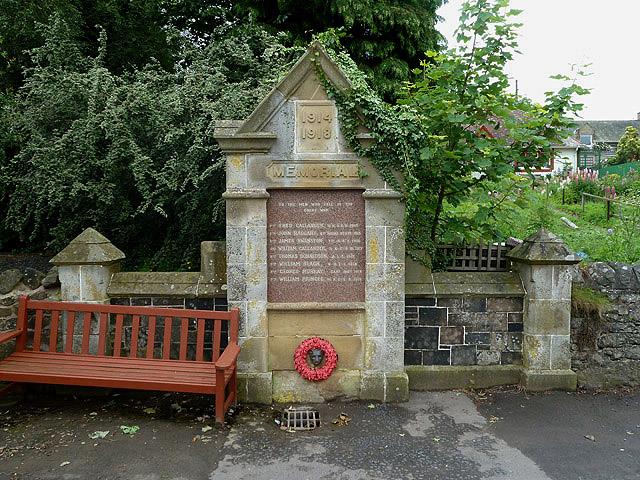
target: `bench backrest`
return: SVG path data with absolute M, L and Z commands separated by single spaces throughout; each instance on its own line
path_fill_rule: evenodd
M 229 311 L 210 311 L 154 307 L 109 305 L 70 302 L 36 301 L 24 296 L 20 298 L 17 329 L 25 332 L 17 339 L 16 350 L 46 351 L 70 354 L 174 360 L 216 361 L 228 342 L 238 343 L 239 310 L 234 308 Z

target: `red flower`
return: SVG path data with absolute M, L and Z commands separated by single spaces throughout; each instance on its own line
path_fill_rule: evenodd
M 334 348 L 330 342 L 318 337 L 313 337 L 303 341 L 296 349 L 294 353 L 294 364 L 295 368 L 300 374 L 304 378 L 311 381 L 320 381 L 325 380 L 330 376 L 337 365 L 338 356 Z M 324 355 L 324 360 L 323 364 L 319 369 L 308 365 L 307 359 L 308 353 L 313 349 L 319 349 L 323 351 Z

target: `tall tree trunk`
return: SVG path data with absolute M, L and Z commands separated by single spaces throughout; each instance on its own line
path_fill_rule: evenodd
M 435 245 L 438 224 L 442 210 L 443 203 L 445 191 L 445 187 L 444 183 L 442 183 L 439 190 L 437 203 L 431 230 L 431 240 Z

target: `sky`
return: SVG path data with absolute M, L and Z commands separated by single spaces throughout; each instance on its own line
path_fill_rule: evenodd
M 640 111 L 640 31 L 637 24 L 640 19 L 640 0 L 511 0 L 511 8 L 524 10 L 517 20 L 521 23 L 519 46 L 521 53 L 508 65 L 507 72 L 512 79 L 517 79 L 519 93 L 537 101 L 544 101 L 544 91 L 557 90 L 561 84 L 548 78 L 555 74 L 570 74 L 572 64 L 591 64 L 588 70 L 591 75 L 579 83 L 592 90 L 591 94 L 582 97 L 580 101 L 586 105 L 579 116 L 587 120 L 610 119 L 635 119 Z M 461 0 L 450 0 L 437 12 L 445 20 L 437 27 L 453 46 L 453 33 L 457 26 Z

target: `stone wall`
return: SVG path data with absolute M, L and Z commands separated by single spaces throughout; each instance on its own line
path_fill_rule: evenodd
M 574 313 L 571 320 L 572 334 L 572 369 L 577 372 L 579 385 L 589 388 L 601 388 L 625 385 L 630 386 L 640 385 L 640 263 L 634 266 L 620 263 L 605 263 L 597 262 L 575 272 L 574 282 L 604 293 L 612 303 L 606 310 L 600 323 L 592 318 L 580 318 Z M 578 342 L 579 334 L 589 327 L 585 322 L 595 322 L 595 334 L 592 339 L 587 338 L 585 342 Z
M 31 268 L 23 268 L 21 269 L 11 269 L 0 272 L 0 332 L 10 331 L 16 328 L 18 302 L 20 295 L 27 295 L 36 300 L 48 299 L 59 299 L 60 292 L 57 271 L 55 267 L 47 274 Z M 12 352 L 16 342 L 12 341 L 0 345 L 0 359 L 4 358 Z
M 456 297 L 437 297 L 407 298 L 405 309 L 405 365 L 513 365 L 522 363 L 523 297 L 481 297 L 461 295 Z

